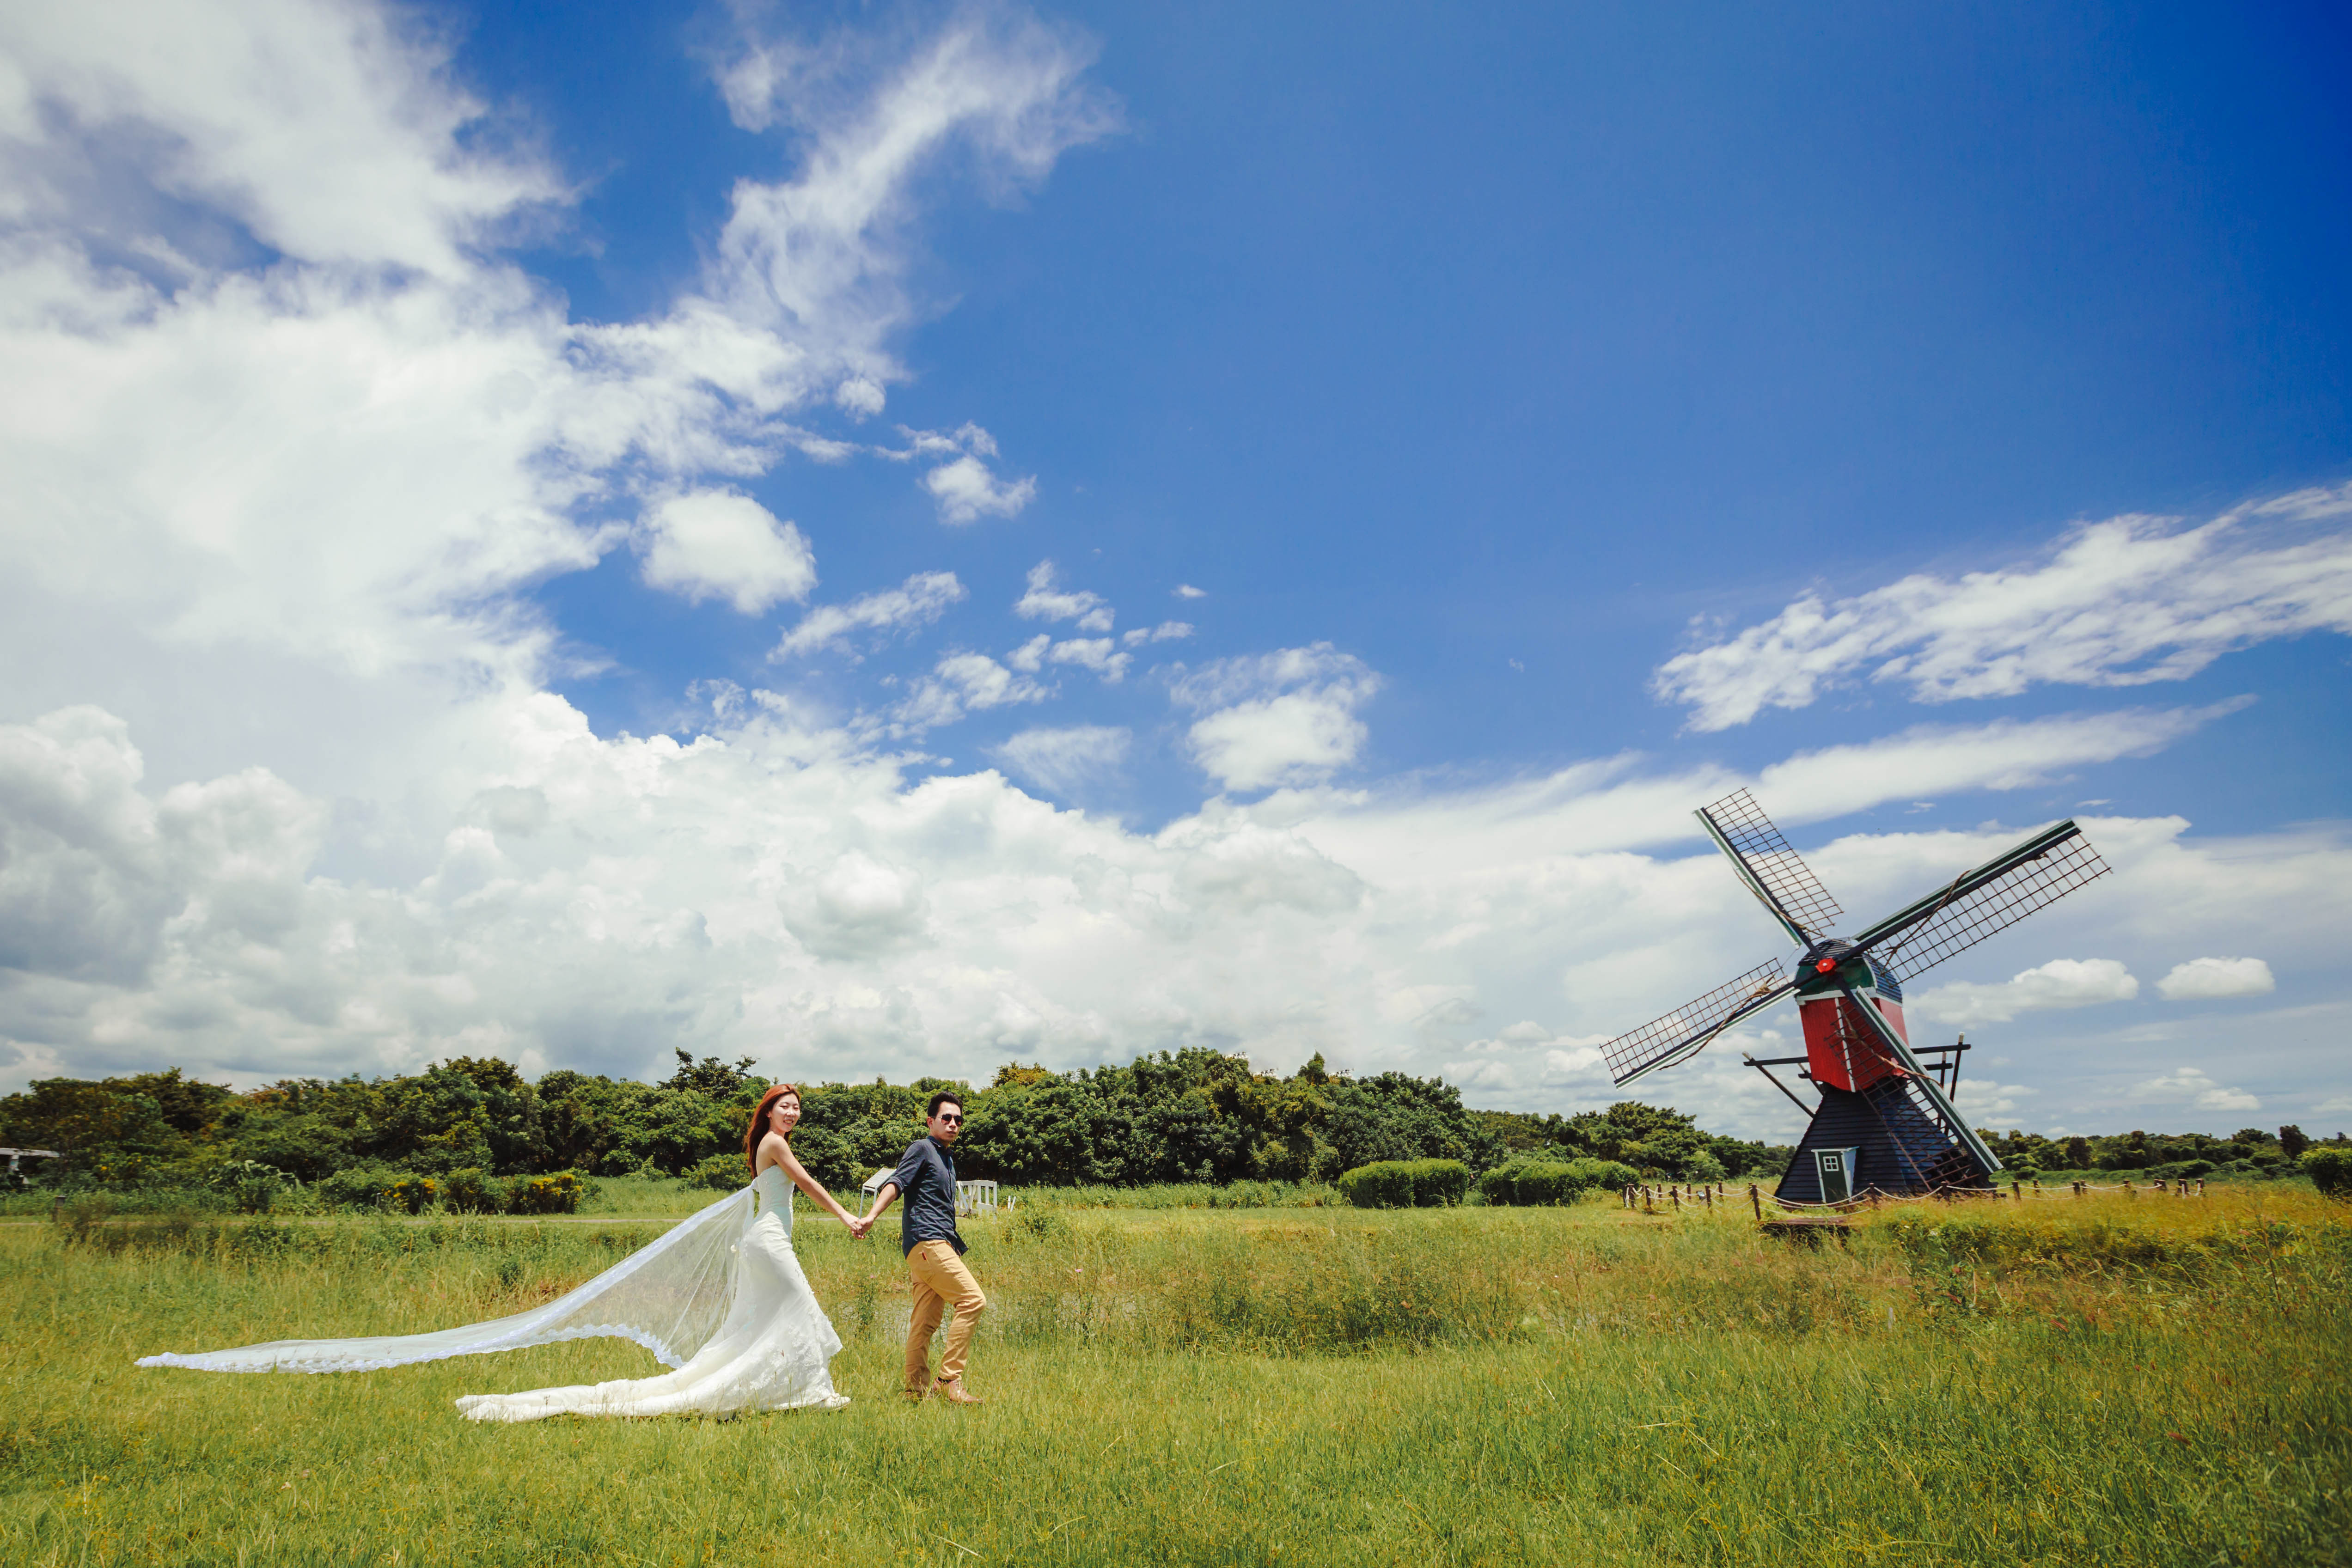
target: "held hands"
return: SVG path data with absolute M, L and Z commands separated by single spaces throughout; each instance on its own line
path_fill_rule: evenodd
M 863 1239 L 869 1232 L 874 1223 L 873 1216 L 853 1217 L 845 1223 L 854 1238 Z

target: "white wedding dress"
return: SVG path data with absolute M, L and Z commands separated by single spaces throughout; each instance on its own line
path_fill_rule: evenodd
M 141 1359 L 137 1365 L 242 1372 L 315 1372 L 366 1370 L 586 1337 L 624 1336 L 644 1345 L 673 1371 L 653 1377 L 502 1395 L 467 1396 L 456 1401 L 462 1414 L 476 1420 L 522 1421 L 559 1415 L 645 1416 L 841 1407 L 850 1402 L 832 1385 L 828 1364 L 842 1343 L 814 1296 L 791 1244 L 792 1188 L 780 1168 L 771 1166 L 750 1186 L 682 1222 L 650 1245 L 562 1297 L 520 1315 L 430 1333 L 321 1341 L 282 1341 L 188 1355 L 166 1354 Z

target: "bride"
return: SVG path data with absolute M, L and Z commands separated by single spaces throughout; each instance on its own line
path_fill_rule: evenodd
M 849 1400 L 833 1387 L 828 1364 L 842 1344 L 806 1280 L 791 1243 L 791 1181 L 861 1238 L 870 1223 L 850 1214 L 800 1165 L 788 1142 L 802 1112 L 797 1089 L 779 1083 L 763 1095 L 746 1132 L 746 1154 L 754 1179 L 567 1295 L 517 1316 L 430 1333 L 324 1341 L 279 1341 L 212 1353 L 150 1355 L 136 1364 L 240 1372 L 366 1370 L 587 1337 L 625 1336 L 645 1346 L 673 1371 L 658 1376 L 505 1395 L 469 1395 L 456 1401 L 462 1414 L 475 1420 L 523 1421 L 561 1414 L 633 1416 L 844 1406 Z

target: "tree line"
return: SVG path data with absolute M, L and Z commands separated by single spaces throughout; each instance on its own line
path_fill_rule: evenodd
M 1007 1063 L 984 1088 L 942 1079 L 803 1084 L 803 1118 L 793 1143 L 802 1160 L 828 1186 L 853 1187 L 920 1136 L 923 1102 L 937 1088 L 963 1092 L 968 1120 L 956 1154 L 962 1175 L 1021 1185 L 1228 1183 L 1237 1180 L 1328 1181 L 1375 1161 L 1457 1159 L 1477 1172 L 1537 1154 L 1617 1160 L 1659 1180 L 1775 1177 L 1790 1151 L 1706 1133 L 1686 1113 L 1632 1102 L 1568 1118 L 1466 1109 L 1455 1086 L 1394 1071 L 1360 1077 L 1328 1071 L 1319 1054 L 1289 1076 L 1254 1071 L 1244 1057 L 1191 1048 L 1071 1073 Z M 357 1172 L 685 1176 L 723 1188 L 743 1181 L 742 1130 L 767 1084 L 748 1058 L 732 1062 L 679 1053 L 677 1071 L 658 1083 L 555 1070 L 532 1082 L 499 1058 L 455 1057 L 414 1074 L 282 1081 L 246 1093 L 170 1071 L 97 1080 L 45 1079 L 0 1100 L 0 1145 L 58 1150 L 67 1157 L 41 1181 L 108 1186 L 200 1183 L 224 1167 L 263 1167 L 308 1184 Z

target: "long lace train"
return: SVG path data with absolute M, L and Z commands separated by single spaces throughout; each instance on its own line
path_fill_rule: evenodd
M 457 1404 L 471 1419 L 525 1420 L 562 1413 L 635 1415 L 842 1406 L 849 1401 L 833 1388 L 827 1364 L 842 1343 L 810 1287 L 791 1244 L 791 1191 L 772 1166 L 751 1186 L 719 1200 L 574 1291 L 527 1313 L 436 1333 L 336 1340 L 281 1341 L 194 1354 L 164 1354 L 140 1359 L 139 1366 L 241 1372 L 319 1372 L 367 1370 L 588 1337 L 625 1337 L 644 1346 L 673 1371 L 655 1377 L 510 1395 L 467 1396 Z

